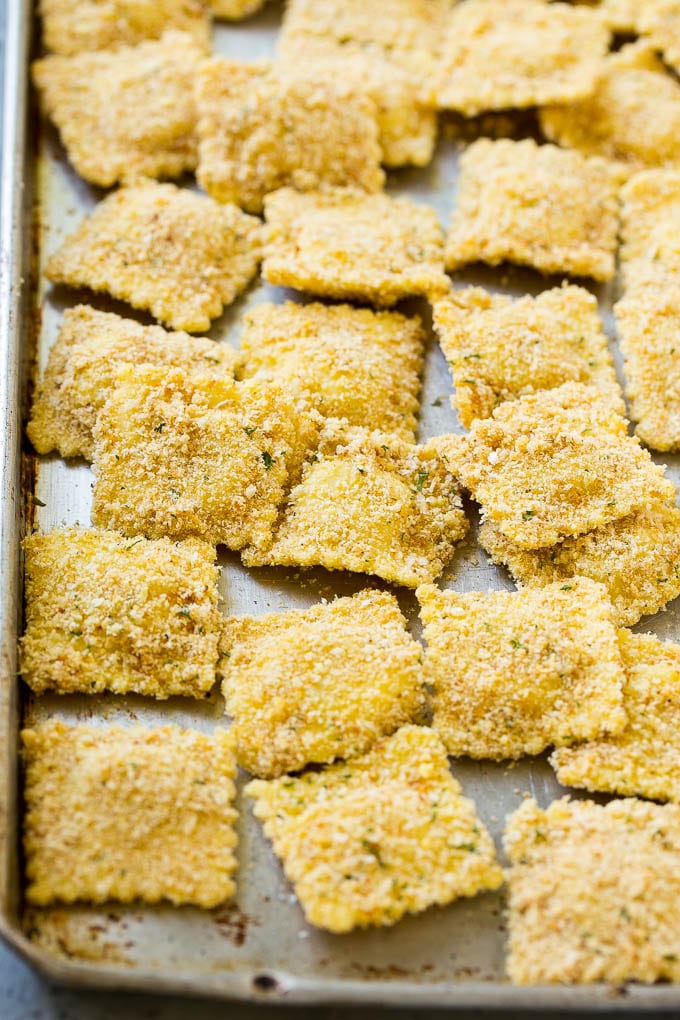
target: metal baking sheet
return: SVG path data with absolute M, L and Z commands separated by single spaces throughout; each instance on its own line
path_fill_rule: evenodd
M 128 307 L 47 285 L 40 271 L 46 259 L 102 195 L 79 179 L 67 163 L 54 130 L 39 125 L 34 109 L 27 101 L 27 69 L 32 27 L 29 2 L 8 4 L 0 291 L 0 410 L 4 422 L 0 443 L 4 483 L 0 529 L 2 566 L 0 728 L 0 928 L 4 937 L 51 978 L 74 985 L 139 989 L 243 999 L 308 1003 L 353 1002 L 427 1006 L 544 1009 L 674 1009 L 680 1007 L 680 988 L 669 986 L 513 988 L 504 976 L 505 934 L 502 891 L 405 918 L 396 927 L 334 936 L 308 926 L 275 857 L 240 795 L 238 894 L 234 903 L 210 912 L 187 908 L 106 905 L 27 910 L 22 901 L 17 745 L 19 724 L 55 715 L 71 720 L 157 723 L 170 721 L 207 730 L 223 723 L 223 701 L 217 694 L 201 704 L 177 699 L 159 704 L 137 697 L 31 697 L 16 678 L 16 637 L 20 622 L 20 539 L 27 525 L 47 529 L 89 521 L 92 473 L 85 464 L 66 464 L 56 456 L 37 460 L 22 443 L 20 426 L 35 365 L 43 369 L 65 308 L 81 300 L 131 316 Z M 324 597 L 355 592 L 376 580 L 357 575 L 275 569 L 245 570 L 235 553 L 221 554 L 221 589 L 226 613 L 255 614 L 309 606 Z M 528 791 L 544 806 L 563 793 L 545 759 L 526 759 L 512 767 L 456 760 L 452 767 L 499 845 L 504 820 Z M 428 168 L 390 173 L 387 190 L 433 204 L 446 226 L 454 203 L 460 140 L 449 125 Z M 419 439 L 459 429 L 449 402 L 451 386 L 444 358 L 430 334 L 423 384 Z M 282 11 L 274 4 L 244 25 L 215 27 L 215 50 L 225 55 L 251 60 L 271 56 Z M 490 564 L 471 536 L 440 583 L 458 590 L 513 589 L 508 577 Z M 515 295 L 539 291 L 558 282 L 524 270 L 510 269 L 461 273 L 457 279 Z M 237 345 L 242 312 L 258 302 L 297 297 L 294 293 L 258 283 L 220 317 L 210 334 L 215 340 Z M 677 605 L 641 626 L 662 636 L 680 638 L 680 614 Z M 613 285 L 594 288 L 610 335 Z M 396 591 L 415 635 L 420 635 L 412 592 Z M 416 302 L 404 306 L 430 320 L 427 305 Z M 666 458 L 675 482 L 680 477 L 677 458 Z

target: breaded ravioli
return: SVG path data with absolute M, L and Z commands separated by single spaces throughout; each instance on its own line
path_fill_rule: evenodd
M 173 329 L 201 332 L 241 293 L 257 272 L 261 251 L 261 227 L 259 221 L 230 204 L 221 206 L 208 197 L 171 185 L 152 182 L 118 190 L 104 199 L 48 261 L 45 272 L 50 281 L 100 291 L 147 311 Z
M 263 275 L 271 283 L 291 287 L 321 296 L 389 306 L 408 296 L 432 296 L 447 292 L 450 286 L 444 267 L 444 238 L 435 210 L 405 198 L 392 198 L 383 194 L 371 195 L 352 189 L 331 189 L 321 192 L 298 193 L 291 189 L 282 189 L 265 198 L 266 223 Z
M 455 270 L 475 261 L 495 265 L 508 261 L 530 266 L 544 273 L 567 273 L 606 281 L 614 276 L 618 221 L 618 191 L 622 172 L 605 160 L 549 145 L 537 145 L 532 139 L 518 140 L 481 138 L 468 147 L 462 156 L 458 199 L 446 245 L 446 268 Z
M 534 297 L 528 295 L 515 299 L 474 287 L 454 291 L 434 304 L 434 326 L 456 388 L 451 402 L 463 426 L 469 427 L 476 418 L 488 418 L 499 404 L 544 389 L 551 389 L 571 380 L 595 385 L 618 412 L 624 413 L 624 405 L 613 362 L 597 308 L 597 299 L 582 287 L 565 286 L 545 291 Z
M 501 886 L 503 879 L 490 836 L 476 814 L 474 803 L 461 795 L 461 787 L 449 771 L 445 750 L 433 730 L 407 725 L 392 736 L 377 743 L 366 755 L 322 769 L 268 781 L 254 780 L 245 789 L 255 802 L 254 813 L 260 819 L 310 924 L 338 933 L 371 926 L 393 925 L 407 913 L 418 913 L 435 904 L 444 904 Z
M 661 282 L 667 282 L 668 275 L 673 276 L 680 272 L 680 254 L 676 238 L 680 229 L 680 170 L 655 169 L 642 171 L 631 178 L 622 189 L 622 221 L 620 258 L 624 286 L 634 285 L 640 273 L 650 276 L 653 272 Z
M 392 312 L 376 312 L 347 305 L 298 304 L 286 302 L 282 304 L 261 303 L 245 315 L 239 354 L 243 360 L 240 373 L 243 378 L 272 379 L 288 393 L 305 397 L 318 412 L 326 417 L 344 418 L 352 425 L 394 433 L 407 440 L 414 440 L 425 336 L 421 319 Z
M 233 896 L 236 861 L 235 761 L 232 736 L 226 729 L 216 729 L 212 735 L 171 726 L 153 728 L 79 724 L 71 726 L 55 719 L 22 731 L 25 788 L 24 850 L 28 883 L 26 894 L 29 904 L 127 902 L 190 904 L 205 908 L 214 907 Z
M 326 74 L 302 73 L 287 75 L 271 62 L 248 63 L 216 57 L 201 64 L 196 81 L 196 99 L 198 108 L 199 164 L 197 175 L 200 183 L 211 196 L 221 202 L 234 202 L 250 212 L 261 213 L 266 194 L 288 185 L 304 191 L 326 186 L 352 186 L 372 193 L 380 190 L 384 182 L 374 102 L 367 96 L 329 81 Z
M 106 690 L 120 695 L 131 692 L 160 698 L 178 695 L 204 697 L 215 683 L 223 616 L 218 612 L 218 576 L 214 547 L 195 539 L 179 543 L 164 539 L 126 538 L 109 530 L 68 528 L 30 536 L 24 541 L 26 629 L 20 643 L 20 667 L 25 682 L 35 691 L 98 693 Z
M 324 428 L 316 455 L 304 465 L 301 482 L 292 489 L 270 546 L 259 549 L 245 549 L 241 555 L 246 566 L 270 565 L 313 566 L 371 574 L 410 588 L 435 579 L 451 559 L 457 542 L 465 536 L 468 528 L 452 468 L 431 442 L 419 447 L 389 435 L 330 421 Z
M 396 598 L 387 592 L 367 589 L 359 594 L 315 606 L 308 610 L 226 620 L 221 665 L 226 711 L 233 719 L 238 763 L 258 777 L 269 778 L 300 770 L 310 763 L 327 763 L 366 752 L 378 739 L 417 719 L 425 706 L 426 695 L 423 678 L 421 645 L 410 637 Z
M 94 453 L 92 431 L 99 411 L 110 394 L 119 368 L 125 365 L 147 364 L 182 369 L 189 377 L 195 375 L 223 380 L 233 379 L 240 356 L 232 347 L 206 339 L 192 337 L 185 333 L 168 333 L 160 326 L 143 326 L 133 320 L 81 305 L 66 309 L 58 337 L 50 349 L 46 369 L 35 391 L 26 433 L 38 453 L 47 454 L 56 449 L 65 458 L 82 456 L 91 461 Z
M 623 669 L 610 605 L 604 586 L 584 578 L 572 578 L 567 582 L 519 592 L 459 593 L 425 585 L 417 589 L 427 646 L 425 664 L 427 681 L 434 687 L 433 728 L 438 732 L 450 755 L 499 760 L 539 753 L 550 745 L 563 746 L 595 736 L 620 733 L 626 724 L 622 693 Z
M 632 799 L 616 800 L 603 807 L 589 801 L 572 802 L 566 797 L 543 810 L 530 798 L 508 819 L 504 841 L 512 866 L 508 875 L 510 950 L 506 968 L 513 983 L 523 985 L 607 981 L 617 985 L 627 981 L 680 980 L 680 925 L 677 905 L 680 900 L 680 806 L 662 806 Z

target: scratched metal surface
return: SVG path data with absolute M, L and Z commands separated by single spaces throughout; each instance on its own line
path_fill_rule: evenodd
M 518 1008 L 672 1008 L 680 1004 L 680 992 L 670 988 L 632 989 L 624 995 L 606 988 L 521 990 L 508 987 L 504 975 L 503 894 L 489 894 L 403 920 L 395 928 L 334 936 L 308 927 L 277 861 L 240 795 L 238 894 L 234 904 L 212 912 L 168 907 L 76 907 L 25 911 L 20 916 L 7 908 L 3 926 L 10 939 L 48 973 L 73 983 L 180 991 L 259 1000 L 314 1002 L 339 1001 L 458 1006 L 514 1006 Z M 362 576 L 275 569 L 245 570 L 235 553 L 220 555 L 223 605 L 225 613 L 254 614 L 310 606 L 322 597 L 356 592 L 372 581 Z M 26 160 L 26 176 L 34 179 L 39 269 L 102 195 L 79 179 L 69 165 L 52 129 L 39 131 L 36 157 Z M 224 724 L 224 705 L 218 694 L 201 704 L 176 699 L 159 704 L 135 697 L 44 697 L 39 700 L 23 695 L 23 719 L 31 722 L 54 715 L 70 720 L 155 724 L 169 721 L 206 730 Z M 457 760 L 451 765 L 499 845 L 504 819 L 529 791 L 543 806 L 564 792 L 544 759 L 530 759 L 510 767 Z M 89 467 L 52 457 L 29 462 L 35 468 L 36 526 L 42 530 L 89 521 L 93 476 Z M 388 190 L 434 205 L 446 226 L 454 203 L 460 141 L 447 129 L 429 168 L 390 173 Z M 135 315 L 124 306 L 48 284 L 40 274 L 33 299 L 41 313 L 22 323 L 25 338 L 35 335 L 34 354 L 42 370 L 65 309 L 83 299 L 99 307 Z M 430 334 L 423 383 L 419 439 L 460 429 L 449 403 L 451 386 L 444 358 Z M 281 12 L 276 5 L 243 26 L 215 28 L 215 50 L 225 55 L 254 60 L 272 55 Z M 458 590 L 513 589 L 507 575 L 492 566 L 474 541 L 474 530 L 440 583 Z M 218 320 L 211 333 L 215 341 L 238 345 L 241 314 L 257 302 L 297 297 L 293 293 L 259 283 Z M 510 294 L 535 293 L 554 283 L 528 271 L 509 270 L 460 273 L 456 282 L 479 283 Z M 642 624 L 664 637 L 680 636 L 677 610 L 672 609 Z M 612 334 L 613 285 L 595 288 L 607 329 Z M 414 634 L 420 636 L 412 592 L 397 591 Z M 428 306 L 417 302 L 404 307 L 418 312 L 429 322 Z M 23 219 L 24 239 L 31 226 Z M 679 478 L 675 458 L 671 476 Z

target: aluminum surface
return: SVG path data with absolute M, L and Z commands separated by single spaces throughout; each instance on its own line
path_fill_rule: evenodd
M 51 977 L 74 984 L 193 993 L 258 1000 L 310 1002 L 373 1002 L 420 1005 L 579 1009 L 671 1009 L 680 1007 L 680 988 L 664 986 L 618 990 L 605 987 L 520 989 L 509 986 L 504 976 L 503 893 L 485 895 L 404 919 L 394 928 L 334 936 L 308 927 L 266 839 L 241 798 L 238 891 L 235 903 L 210 913 L 190 908 L 129 906 L 77 907 L 22 911 L 17 847 L 16 748 L 20 715 L 30 722 L 55 714 L 67 719 L 153 723 L 172 721 L 208 730 L 223 722 L 223 701 L 218 695 L 199 705 L 178 699 L 158 704 L 137 697 L 24 697 L 18 706 L 15 653 L 21 523 L 19 437 L 20 385 L 26 394 L 31 356 L 42 370 L 65 308 L 82 301 L 133 316 L 128 307 L 50 285 L 39 274 L 33 294 L 28 284 L 33 234 L 26 203 L 36 191 L 38 269 L 101 196 L 75 176 L 52 129 L 41 129 L 36 150 L 24 140 L 29 4 L 12 5 L 8 39 L 2 241 L 2 317 L 0 397 L 5 426 L 1 450 L 5 484 L 0 531 L 3 569 L 1 735 L 1 924 L 4 936 Z M 309 606 L 323 597 L 354 592 L 373 582 L 362 576 L 275 569 L 245 570 L 235 553 L 223 553 L 221 587 L 225 613 L 252 614 Z M 505 816 L 530 792 L 544 806 L 564 792 L 543 758 L 507 766 L 456 760 L 452 767 L 499 845 Z M 34 466 L 37 506 L 24 494 L 40 530 L 89 521 L 92 473 L 84 464 L 67 464 L 55 456 L 36 461 L 26 453 L 23 473 L 30 480 Z M 443 138 L 430 168 L 391 173 L 387 189 L 434 205 L 446 226 L 453 206 L 460 141 Z M 422 394 L 420 439 L 459 429 L 449 403 L 451 384 L 443 356 L 430 336 Z M 244 25 L 215 28 L 215 50 L 225 55 L 254 60 L 272 54 L 280 13 L 275 6 Z M 470 537 L 440 583 L 458 590 L 513 589 L 508 576 L 491 565 Z M 237 345 L 240 316 L 259 301 L 295 298 L 295 293 L 258 283 L 219 319 L 210 334 L 217 340 Z M 456 279 L 513 294 L 539 291 L 555 283 L 530 272 L 512 270 L 463 272 Z M 680 637 L 680 611 L 675 607 L 640 626 L 664 637 Z M 613 286 L 594 288 L 609 332 Z M 415 635 L 419 634 L 412 592 L 396 591 Z M 429 320 L 427 305 L 416 302 L 409 306 Z M 677 483 L 678 458 L 665 458 Z

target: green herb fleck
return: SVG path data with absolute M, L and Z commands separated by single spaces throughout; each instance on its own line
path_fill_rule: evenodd
M 268 470 L 272 467 L 275 457 L 274 459 L 268 451 L 264 451 L 261 456 L 265 466 L 266 470 Z

